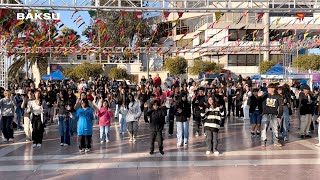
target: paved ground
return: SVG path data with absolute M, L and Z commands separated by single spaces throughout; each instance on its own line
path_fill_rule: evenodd
M 141 124 L 137 143 L 129 143 L 127 136 L 123 138 L 118 134 L 118 124 L 114 122 L 111 131 L 111 142 L 106 144 L 100 144 L 98 130 L 95 126 L 94 139 L 92 151 L 86 154 L 79 154 L 77 146 L 76 137 L 72 137 L 72 145 L 68 147 L 60 147 L 60 139 L 56 126 L 51 126 L 45 135 L 45 140 L 42 148 L 33 149 L 31 143 L 26 143 L 23 132 L 17 132 L 14 144 L 0 144 L 0 179 L 72 179 L 79 180 L 98 179 L 153 180 L 162 179 L 166 180 L 177 179 L 181 180 L 188 179 L 196 180 L 241 179 L 319 179 L 320 169 L 320 148 L 313 146 L 316 142 L 316 134 L 312 134 L 315 138 L 303 140 L 298 139 L 296 118 L 293 116 L 289 142 L 285 143 L 283 147 L 275 147 L 269 142 L 266 148 L 261 147 L 259 138 L 251 138 L 249 124 L 231 116 L 226 123 L 226 127 L 219 133 L 219 149 L 221 153 L 219 156 L 205 155 L 205 136 L 196 137 L 190 136 L 189 148 L 176 148 L 176 137 L 168 137 L 166 131 L 164 145 L 165 156 L 163 156 L 157 152 L 153 155 L 149 156 L 149 141 L 148 128 L 143 122 Z M 190 124 L 190 133 L 193 128 Z

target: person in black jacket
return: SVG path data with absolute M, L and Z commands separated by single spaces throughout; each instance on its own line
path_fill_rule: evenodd
M 195 136 L 199 136 L 201 121 L 201 116 L 200 107 L 205 106 L 208 99 L 206 95 L 205 97 L 204 91 L 206 90 L 202 87 L 200 87 L 198 93 L 194 95 L 192 102 L 193 107 L 194 119 L 195 127 L 194 125 Z
M 187 94 L 183 93 L 180 98 L 176 106 L 176 114 L 177 132 L 177 147 L 181 147 L 183 144 L 185 148 L 186 147 L 188 146 L 189 126 L 188 119 L 190 118 L 191 114 L 191 106 L 188 101 L 187 98 Z
M 169 127 L 168 132 L 170 137 L 172 136 L 174 128 L 174 120 L 176 113 L 176 108 L 174 100 L 171 98 L 169 98 L 169 102 L 170 106 L 169 109 L 169 113 L 166 113 L 170 115 L 167 117 L 169 120 Z
M 310 93 L 310 87 L 307 85 L 303 85 L 302 88 L 302 93 L 299 94 L 299 109 L 301 117 L 301 121 L 300 138 L 311 138 L 311 136 L 309 134 L 309 130 L 311 122 L 313 112 L 314 104 L 313 102 L 314 98 Z
M 165 121 L 165 116 L 167 115 L 167 111 L 166 107 L 160 107 L 160 102 L 155 100 L 152 104 L 152 108 L 153 107 L 148 113 L 148 116 L 150 116 L 150 135 L 151 139 L 150 154 L 151 156 L 154 152 L 154 143 L 157 138 L 159 149 L 160 154 L 164 155 L 163 148 L 163 137 L 162 132 L 164 127 Z
M 270 124 L 272 131 L 272 135 L 273 141 L 275 146 L 281 146 L 283 145 L 278 142 L 278 129 L 279 123 L 281 120 L 282 113 L 282 109 L 281 104 L 282 106 L 281 97 L 277 94 L 275 94 L 275 90 L 276 86 L 275 84 L 269 84 L 268 87 L 268 94 L 265 94 L 258 99 L 262 101 L 263 113 L 261 124 L 261 134 L 262 146 L 264 147 L 266 146 L 267 138 L 267 130 Z
M 252 90 L 253 94 L 253 96 L 250 96 L 248 100 L 248 106 L 250 106 L 249 110 L 249 114 L 251 127 L 251 135 L 254 136 L 259 136 L 260 134 L 261 119 L 262 109 L 262 103 L 263 102 L 259 101 L 258 96 L 259 89 L 256 88 Z

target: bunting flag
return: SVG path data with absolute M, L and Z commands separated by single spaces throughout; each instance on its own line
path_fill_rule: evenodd
M 255 22 L 259 23 L 264 15 L 264 13 L 257 13 L 257 21 Z
M 216 23 L 217 22 L 218 22 L 220 18 L 225 14 L 221 12 L 215 12 Z
M 276 19 L 276 25 L 278 25 L 281 19 L 281 17 L 280 17 Z

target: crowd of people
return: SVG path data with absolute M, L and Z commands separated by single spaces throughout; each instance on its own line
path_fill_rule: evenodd
M 1 128 L 3 136 L 3 142 L 9 143 L 14 141 L 14 123 L 18 132 L 24 130 L 27 142 L 32 141 L 34 148 L 41 147 L 45 128 L 53 124 L 58 124 L 61 139 L 60 146 L 67 146 L 71 144 L 71 135 L 78 135 L 79 152 L 89 152 L 92 145 L 93 132 L 94 120 L 98 120 L 100 131 L 100 143 L 110 143 L 110 126 L 114 123 L 119 124 L 119 136 L 128 137 L 130 144 L 138 141 L 139 127 L 139 122 L 142 118 L 150 130 L 150 154 L 154 154 L 154 145 L 157 140 L 160 154 L 164 154 L 163 139 L 164 127 L 168 126 L 168 137 L 173 136 L 176 124 L 177 138 L 177 147 L 188 147 L 189 133 L 189 123 L 192 123 L 194 136 L 205 136 L 207 147 L 206 154 L 219 155 L 218 146 L 219 130 L 223 129 L 227 118 L 229 117 L 250 122 L 252 138 L 261 138 L 262 146 L 267 146 L 267 131 L 272 130 L 271 141 L 275 146 L 281 146 L 288 140 L 292 114 L 297 113 L 300 138 L 311 138 L 310 132 L 315 130 L 320 119 L 320 98 L 319 89 L 315 88 L 311 93 L 309 85 L 294 83 L 291 87 L 287 84 L 264 84 L 260 87 L 256 87 L 250 78 L 243 79 L 240 74 L 238 78 L 222 75 L 214 79 L 203 79 L 198 82 L 192 79 L 181 81 L 179 77 L 168 76 L 163 82 L 158 74 L 154 77 L 142 77 L 140 82 L 133 88 L 128 87 L 125 81 L 110 80 L 105 77 L 64 81 L 41 80 L 38 86 L 30 79 L 26 77 L 20 84 L 16 81 L 10 84 L 9 89 L 1 88 L 0 97 Z M 319 141 L 316 145 L 320 147 L 320 136 Z

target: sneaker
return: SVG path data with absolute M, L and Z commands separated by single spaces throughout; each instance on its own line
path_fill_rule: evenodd
M 261 145 L 262 147 L 266 147 L 266 145 L 267 141 L 265 141 L 267 140 L 263 141 Z
M 136 138 L 134 136 L 133 138 L 133 142 L 136 142 Z
M 42 145 L 40 144 L 36 144 L 38 145 L 36 146 L 41 148 Z
M 182 144 L 178 143 L 177 144 L 178 149 L 180 147 L 182 147 Z
M 198 131 L 197 133 L 196 131 L 195 136 L 198 137 L 199 135 Z
M 11 138 L 7 141 L 11 142 L 14 142 L 14 139 Z
M 101 144 L 105 143 L 103 142 L 105 141 L 100 141 Z
M 172 137 L 172 134 L 169 134 L 168 137 Z
M 161 155 L 164 155 L 164 151 L 159 151 Z
M 86 147 L 85 152 L 90 152 L 90 150 L 91 149 L 87 148 Z
M 316 144 L 314 145 L 320 147 L 320 143 Z
M 303 139 L 305 138 L 305 135 L 300 135 L 300 138 Z
M 37 147 L 37 144 L 33 144 L 32 148 L 33 146 L 33 148 Z
M 210 155 L 211 153 L 211 151 L 206 151 L 206 155 Z
M 217 156 L 220 154 L 219 151 L 214 151 L 214 155 Z
M 123 137 L 125 134 L 125 132 L 122 132 Z
M 151 155 L 155 153 L 152 151 L 149 152 L 150 156 Z
M 69 146 L 71 144 L 65 144 L 62 146 Z
M 289 138 L 288 137 L 284 137 L 284 141 L 289 141 Z
M 83 149 L 79 149 L 80 154 L 81 153 L 86 151 Z
M 60 146 L 64 146 L 64 143 L 60 143 Z
M 260 136 L 260 131 L 257 131 L 256 134 L 256 136 Z
M 107 143 L 111 142 L 109 141 L 111 140 L 106 140 Z
M 31 140 L 27 139 L 26 138 L 26 142 L 31 142 Z
M 309 135 L 305 135 L 306 138 L 312 138 L 312 136 L 308 134 Z
M 187 142 L 186 144 L 185 142 L 184 147 L 187 148 L 188 146 Z
M 4 139 L 3 142 L 6 143 L 9 141 L 6 139 Z
M 255 132 L 253 131 L 251 131 L 251 137 L 254 137 L 255 136 Z
M 275 141 L 274 146 L 282 147 L 282 144 L 281 144 L 277 142 L 276 143 Z
M 205 132 L 204 134 L 205 138 L 207 135 Z
M 131 138 L 130 137 L 129 142 L 132 142 L 134 140 Z

